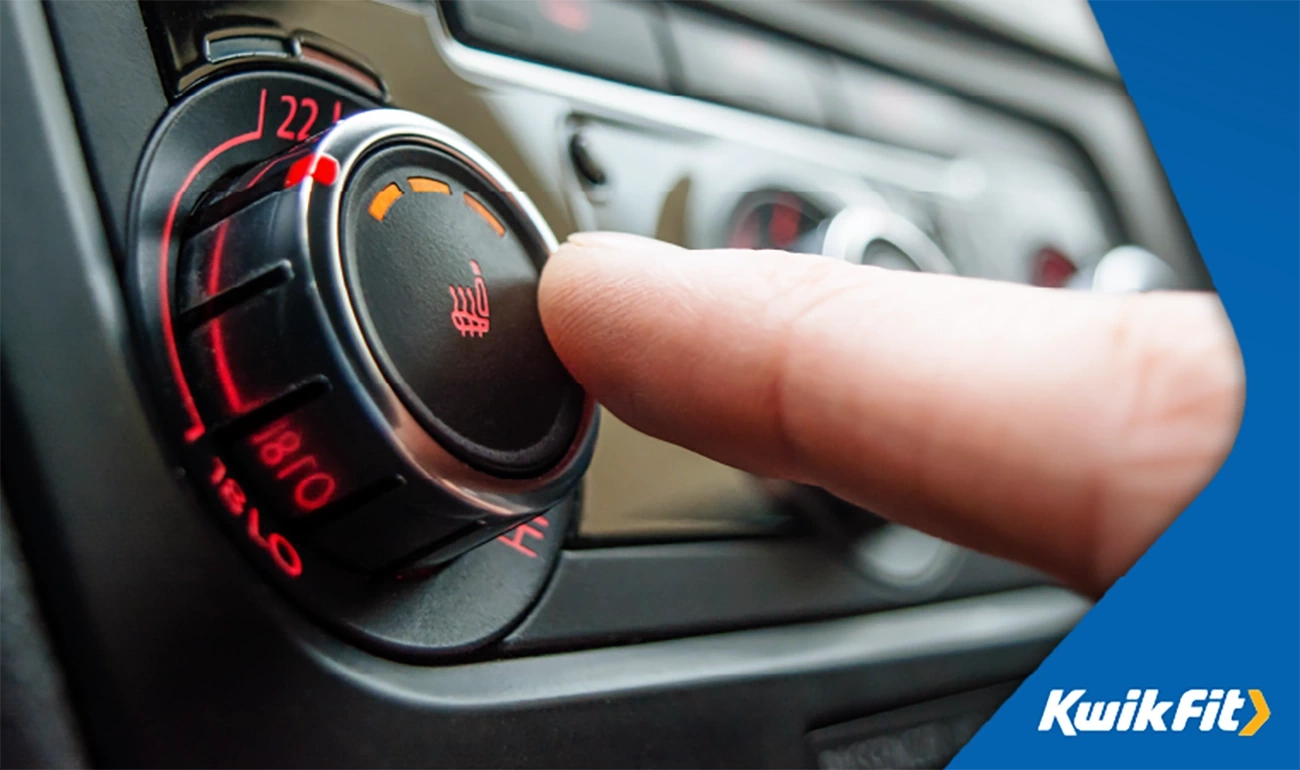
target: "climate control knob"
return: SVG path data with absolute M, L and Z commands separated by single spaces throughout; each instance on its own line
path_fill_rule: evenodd
M 495 164 L 461 135 L 419 114 L 386 109 L 358 113 L 303 143 L 219 183 L 204 197 L 187 227 L 174 281 L 179 354 L 198 411 L 224 456 L 286 521 L 300 522 L 320 548 L 356 570 L 373 572 L 444 561 L 556 505 L 575 487 L 591 458 L 595 429 L 593 404 L 556 358 L 543 333 L 535 301 L 539 269 L 556 242 L 541 216 Z

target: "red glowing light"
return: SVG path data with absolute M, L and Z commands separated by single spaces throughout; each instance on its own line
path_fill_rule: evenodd
M 177 387 L 178 395 L 190 426 L 184 432 L 185 441 L 191 443 L 202 437 L 206 430 L 181 366 L 178 345 L 175 337 L 170 301 L 170 248 L 172 235 L 180 205 L 185 194 L 203 169 L 216 158 L 236 146 L 261 139 L 265 131 L 267 90 L 261 89 L 259 99 L 257 126 L 255 130 L 235 136 L 216 146 L 201 158 L 187 174 L 173 198 L 164 221 L 160 241 L 159 288 L 159 304 L 164 342 L 169 366 Z M 315 121 L 319 110 L 314 100 L 306 98 L 302 101 L 313 117 L 295 134 L 289 127 L 299 102 L 294 96 L 281 97 L 281 102 L 291 103 L 290 113 L 277 131 L 277 137 L 295 140 L 306 137 Z M 313 179 L 327 185 L 337 180 L 338 162 L 331 158 Z M 336 100 L 333 111 L 333 123 L 342 117 L 342 102 Z M 259 180 L 258 176 L 248 186 Z
M 239 515 L 243 510 L 247 502 L 247 497 L 242 488 L 234 479 L 227 478 L 218 485 L 218 495 L 229 511 L 234 515 Z
M 285 178 L 284 185 L 286 188 L 294 186 L 298 184 L 308 176 L 314 156 L 312 155 L 307 155 L 294 162 L 290 167 Z
M 311 135 L 314 126 L 319 116 L 320 108 L 316 100 L 310 97 L 296 97 L 292 95 L 283 95 L 280 99 L 281 103 L 288 104 L 288 113 L 276 131 L 276 136 L 282 139 L 301 142 Z M 310 113 L 303 122 L 300 128 L 295 131 L 292 126 L 300 107 L 305 112 Z M 342 101 L 336 100 L 334 105 L 331 123 L 335 123 L 340 119 L 342 111 Z
M 260 514 L 256 508 L 248 508 L 247 531 L 248 536 L 253 543 L 270 554 L 274 563 L 283 571 L 291 577 L 298 577 L 302 571 L 302 564 L 301 559 L 294 546 L 280 534 L 273 532 L 263 537 L 260 531 Z
M 449 291 L 454 303 L 450 316 L 454 327 L 459 331 L 462 337 L 467 335 L 481 337 L 490 330 L 490 311 L 486 286 L 477 262 L 470 259 L 470 265 L 474 278 L 472 287 L 449 285 Z
M 269 553 L 277 567 L 291 577 L 297 577 L 303 572 L 303 564 L 295 547 L 282 535 L 272 532 L 264 537 L 261 533 L 260 512 L 254 507 L 248 507 L 246 533 L 252 543 Z M 225 464 L 218 458 L 213 458 L 214 466 L 209 480 L 215 486 L 222 501 L 232 515 L 238 517 L 244 514 L 247 499 L 238 483 L 232 478 L 228 477 Z
M 1032 281 L 1034 285 L 1052 288 L 1060 288 L 1066 286 L 1078 271 L 1077 267 L 1074 262 L 1057 249 L 1049 247 L 1044 247 L 1035 255 Z
M 772 207 L 769 225 L 769 237 L 772 244 L 779 248 L 785 248 L 792 244 L 798 236 L 801 212 L 799 202 L 791 196 L 781 195 Z
M 336 159 L 326 154 L 316 155 L 317 161 L 313 167 L 311 174 L 314 181 L 327 186 L 331 185 L 337 180 L 339 172 L 339 165 Z
M 288 429 L 286 420 L 280 420 L 252 437 L 250 442 L 257 448 L 258 458 L 266 468 L 277 469 L 274 476 L 277 481 L 285 481 L 295 477 L 293 496 L 295 504 L 301 511 L 312 511 L 328 503 L 333 497 L 337 487 L 337 481 L 333 475 L 318 470 L 319 462 L 315 455 L 300 451 L 303 443 L 300 432 Z
M 591 19 L 591 10 L 586 0 L 539 0 L 538 5 L 543 16 L 556 25 L 574 32 L 582 32 L 590 29 Z
M 232 413 L 238 414 L 244 411 L 245 405 L 234 379 L 233 372 L 228 359 L 221 318 L 212 319 L 209 326 L 214 372 L 222 392 Z M 229 224 L 228 220 L 221 223 L 214 238 L 214 243 L 209 265 L 209 278 L 208 285 L 209 295 L 215 295 L 219 287 L 220 271 L 226 236 Z
M 183 436 L 187 442 L 194 442 L 204 434 L 205 428 L 182 370 L 177 342 L 175 338 L 170 307 L 170 253 L 171 235 L 183 196 L 198 175 L 212 160 L 232 148 L 242 144 L 260 139 L 263 133 L 266 102 L 266 89 L 262 89 L 259 104 L 258 122 L 256 130 L 236 136 L 220 144 L 204 155 L 188 173 L 174 196 L 164 221 L 160 243 L 159 299 L 163 338 L 167 350 L 168 362 L 178 389 L 178 394 L 190 424 Z
M 531 525 L 535 523 L 544 528 L 549 528 L 549 521 L 543 516 L 538 516 L 529 522 L 521 525 L 496 538 L 506 545 L 530 558 L 537 558 L 537 552 L 523 544 L 523 537 L 527 536 L 544 541 L 545 536 L 543 532 Z
M 336 159 L 326 154 L 313 154 L 301 158 L 293 163 L 287 172 L 284 184 L 285 188 L 293 187 L 308 178 L 327 186 L 331 185 L 338 179 L 339 165 Z

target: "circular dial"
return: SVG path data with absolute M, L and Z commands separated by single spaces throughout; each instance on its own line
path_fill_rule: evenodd
M 558 555 L 572 492 L 591 458 L 595 431 L 593 403 L 565 371 L 546 342 L 535 305 L 539 269 L 556 241 L 536 210 L 494 163 L 462 136 L 418 114 L 377 108 L 325 81 L 290 73 L 250 73 L 217 81 L 186 98 L 159 125 L 136 182 L 132 232 L 136 311 L 165 412 L 187 470 L 237 539 L 276 581 L 319 615 L 355 638 L 404 656 L 469 650 L 501 634 L 532 603 Z
M 194 215 L 194 230 L 182 248 L 176 305 L 182 325 L 200 332 L 180 346 L 197 408 L 287 515 L 300 518 L 353 499 L 379 496 L 384 506 L 411 511 L 402 535 L 354 533 L 330 543 L 331 553 L 365 571 L 382 570 L 420 551 L 425 562 L 448 558 L 553 505 L 573 488 L 590 456 L 592 405 L 552 352 L 541 327 L 535 299 L 539 269 L 555 240 L 538 216 L 504 192 L 510 185 L 470 143 L 439 124 L 408 111 L 374 110 L 357 115 L 241 173 L 212 192 Z

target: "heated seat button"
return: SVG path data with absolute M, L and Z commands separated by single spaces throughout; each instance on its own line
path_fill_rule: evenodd
M 573 441 L 583 411 L 584 393 L 557 359 L 544 334 L 537 308 L 538 265 L 517 233 L 518 221 L 501 193 L 485 185 L 461 161 L 422 145 L 404 144 L 386 148 L 369 157 L 356 172 L 344 205 L 343 253 L 353 301 L 370 349 L 405 406 L 442 445 L 467 464 L 499 476 L 520 477 L 538 475 L 560 461 Z
M 658 38 L 662 21 L 655 6 L 649 3 L 590 2 L 586 0 L 470 0 L 447 5 L 448 20 L 457 35 L 471 44 L 613 79 L 664 90 L 668 88 L 668 69 Z

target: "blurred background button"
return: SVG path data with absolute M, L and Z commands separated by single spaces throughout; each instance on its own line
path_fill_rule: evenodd
M 669 79 L 657 29 L 662 23 L 656 6 L 649 4 L 571 0 L 463 0 L 449 6 L 452 12 L 448 16 L 454 32 L 469 44 L 625 82 L 667 90 Z
M 940 92 L 849 61 L 837 60 L 835 64 L 836 94 L 842 106 L 836 117 L 843 125 L 838 127 L 852 134 L 883 141 L 894 142 L 918 149 L 947 153 L 955 152 L 961 142 L 961 133 L 968 122 L 963 103 Z
M 824 125 L 826 113 L 821 92 L 829 87 L 832 76 L 828 61 L 814 51 L 754 31 L 750 28 L 671 6 L 668 15 L 669 25 L 681 63 L 684 92 L 689 95 L 818 125 Z

